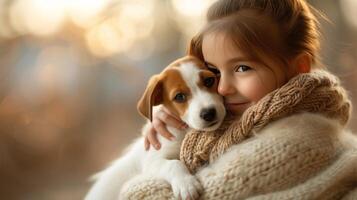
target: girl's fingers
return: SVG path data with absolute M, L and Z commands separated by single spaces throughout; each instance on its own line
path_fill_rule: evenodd
M 147 137 L 148 142 L 157 150 L 159 150 L 161 146 L 160 143 L 157 138 L 156 134 L 157 134 L 154 128 L 152 128 L 154 127 L 150 128 L 149 133 L 148 132 L 146 139 Z
M 161 120 L 157 119 L 159 120 L 154 120 L 152 124 L 153 124 L 154 129 L 161 135 L 167 139 L 170 140 L 174 140 L 175 138 L 167 129 L 165 124 Z
M 157 118 L 158 118 L 167 125 L 173 127 L 177 129 L 185 130 L 187 127 L 187 126 L 184 122 L 179 119 L 178 119 L 173 115 L 171 115 L 164 107 L 164 110 L 157 113 Z

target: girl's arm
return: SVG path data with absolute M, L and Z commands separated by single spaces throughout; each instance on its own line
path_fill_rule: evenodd
M 150 145 L 154 146 L 155 149 L 158 150 L 161 148 L 160 143 L 157 138 L 157 133 L 161 134 L 164 137 L 170 140 L 174 140 L 174 136 L 168 131 L 166 127 L 167 125 L 178 129 L 183 129 L 183 130 L 188 128 L 186 124 L 177 117 L 174 115 L 167 109 L 163 106 L 162 105 L 155 107 L 153 110 L 153 119 L 150 125 L 150 127 L 147 131 L 143 133 L 145 136 L 145 148 L 147 151 L 150 147 Z

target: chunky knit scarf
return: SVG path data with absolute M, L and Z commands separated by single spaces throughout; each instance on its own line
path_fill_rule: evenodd
M 239 119 L 236 119 L 232 116 L 228 115 L 218 130 L 210 132 L 198 131 L 190 131 L 185 137 L 181 147 L 180 158 L 186 165 L 191 172 L 195 172 L 200 167 L 214 160 L 231 146 L 237 144 L 250 137 L 269 123 L 283 117 L 302 112 L 308 112 L 319 113 L 327 117 L 339 120 L 342 126 L 346 124 L 350 115 L 351 104 L 344 89 L 340 85 L 338 78 L 324 70 L 317 70 L 310 73 L 299 74 L 281 87 L 271 92 L 254 105 L 247 109 Z

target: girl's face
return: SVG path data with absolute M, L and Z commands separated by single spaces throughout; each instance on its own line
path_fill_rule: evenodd
M 224 97 L 226 108 L 227 110 L 236 115 L 240 115 L 249 107 L 254 104 L 267 94 L 282 85 L 287 81 L 287 72 L 283 71 L 284 67 L 270 60 L 264 61 L 266 64 L 247 57 L 243 51 L 235 46 L 233 41 L 223 33 L 211 33 L 203 36 L 202 48 L 203 56 L 208 68 L 217 73 L 219 78 L 218 93 Z

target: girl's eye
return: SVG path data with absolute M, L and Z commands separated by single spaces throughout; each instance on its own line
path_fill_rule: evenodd
M 244 72 L 252 69 L 252 68 L 246 65 L 240 65 L 235 68 L 235 72 Z
M 213 86 L 215 82 L 215 77 L 207 77 L 209 78 L 205 78 L 204 81 L 204 85 L 209 88 Z
M 182 93 L 177 93 L 174 98 L 175 101 L 179 103 L 183 103 L 186 99 L 186 95 Z

